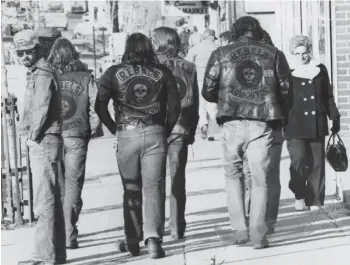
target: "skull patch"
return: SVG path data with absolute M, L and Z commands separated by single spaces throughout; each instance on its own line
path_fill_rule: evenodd
M 255 70 L 252 68 L 244 68 L 243 71 L 243 75 L 247 82 L 248 83 L 252 83 L 252 82 L 255 77 Z
M 134 87 L 134 94 L 136 98 L 136 99 L 140 101 L 141 100 L 146 96 L 148 92 L 148 88 L 143 84 L 136 84 Z
M 63 118 L 65 118 L 70 109 L 70 105 L 69 104 L 66 100 L 62 100 L 62 114 Z
M 137 106 L 147 106 L 151 104 L 155 95 L 157 91 L 157 90 L 152 82 L 152 81 L 147 78 L 141 77 L 137 78 L 136 78 L 130 82 L 127 87 L 126 95 L 129 102 L 136 107 Z
M 239 63 L 236 67 L 236 78 L 240 85 L 242 86 L 244 90 L 255 90 L 259 89 L 260 85 L 261 85 L 263 69 L 259 62 L 260 61 L 256 61 L 250 60 L 249 59 Z
M 77 105 L 75 99 L 71 92 L 72 91 L 62 90 L 61 95 L 62 95 L 61 104 L 61 111 L 63 120 L 68 120 L 72 118 L 75 114 L 77 109 Z

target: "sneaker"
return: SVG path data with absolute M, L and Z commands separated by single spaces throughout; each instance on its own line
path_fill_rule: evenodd
M 320 206 L 309 206 L 309 210 L 312 211 L 319 211 L 323 208 Z
M 304 211 L 305 200 L 303 199 L 296 199 L 295 202 L 295 210 L 300 211 Z
M 208 126 L 209 125 L 203 125 L 201 129 L 201 137 L 203 140 L 207 138 Z
M 214 141 L 215 140 L 214 137 L 208 137 L 208 141 Z

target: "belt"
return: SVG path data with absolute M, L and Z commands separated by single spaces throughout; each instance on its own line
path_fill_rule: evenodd
M 141 120 L 140 122 L 131 124 L 121 124 L 117 125 L 117 131 L 122 131 L 133 130 L 139 128 L 145 128 L 151 126 L 157 125 L 161 126 L 159 124 L 153 123 L 143 123 Z

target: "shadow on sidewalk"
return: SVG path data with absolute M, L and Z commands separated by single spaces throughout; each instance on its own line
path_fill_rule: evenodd
M 124 230 L 124 228 L 122 225 L 121 227 L 117 227 L 109 229 L 99 231 L 95 232 L 87 233 L 83 234 L 79 234 L 79 238 L 86 237 L 94 236 L 97 235 L 107 233 L 118 231 L 120 231 Z M 86 240 L 89 241 L 94 241 L 92 240 Z M 79 242 L 81 242 L 80 239 Z
M 282 199 L 280 205 L 279 218 L 275 233 L 269 237 L 270 246 L 274 248 L 309 242 L 319 241 L 324 239 L 337 238 L 342 238 L 350 235 L 350 215 L 349 211 L 344 210 L 342 203 L 336 203 L 326 206 L 322 211 L 315 211 L 295 212 L 293 203 L 295 199 Z M 201 251 L 206 250 L 220 249 L 225 247 L 232 246 L 232 231 L 228 216 L 222 216 L 228 212 L 226 207 L 220 207 L 202 211 L 193 212 L 186 214 L 188 220 L 192 216 L 201 216 L 202 220 L 192 221 L 188 221 L 185 240 L 173 240 L 166 236 L 163 245 L 167 257 L 175 255 Z M 102 265 L 131 263 L 138 260 L 148 259 L 147 249 L 142 244 L 141 255 L 138 257 L 132 257 L 127 253 L 122 253 L 115 251 L 71 259 L 69 262 L 80 262 L 85 261 L 84 265 Z M 84 239 L 79 241 L 82 243 L 94 243 L 82 247 L 89 247 L 112 244 L 121 236 L 107 236 L 97 239 Z M 79 238 L 82 238 L 117 231 L 122 231 L 124 227 L 116 227 L 111 229 L 80 235 Z M 328 196 L 326 200 L 332 199 L 332 196 Z M 250 246 L 250 242 L 248 244 L 241 247 Z M 97 261 L 92 261 L 95 259 L 101 259 Z

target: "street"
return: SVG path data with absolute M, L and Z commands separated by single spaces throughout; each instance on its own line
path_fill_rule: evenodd
M 187 201 L 186 212 L 187 230 L 184 239 L 175 241 L 171 239 L 166 223 L 165 235 L 163 244 L 167 257 L 157 260 L 149 260 L 147 250 L 142 242 L 141 257 L 132 257 L 126 253 L 119 253 L 115 245 L 115 240 L 123 238 L 122 184 L 117 169 L 112 138 L 103 138 L 94 140 L 90 143 L 87 166 L 87 177 L 83 192 L 84 207 L 78 224 L 80 249 L 67 250 L 68 259 L 67 264 L 105 265 L 120 264 L 148 264 L 203 265 L 236 264 L 251 265 L 260 264 L 307 265 L 311 264 L 326 265 L 332 264 L 345 265 L 350 248 L 350 215 L 341 202 L 334 199 L 335 183 L 332 171 L 327 164 L 326 205 L 324 212 L 295 212 L 293 194 L 288 190 L 289 172 L 289 158 L 285 146 L 282 154 L 281 171 L 282 192 L 278 223 L 275 234 L 270 237 L 270 248 L 262 250 L 255 250 L 250 246 L 233 246 L 224 190 L 224 177 L 221 161 L 220 133 L 215 134 L 217 140 L 213 142 L 203 141 L 198 134 L 193 148 L 189 147 L 189 157 L 187 169 Z M 17 261 L 30 258 L 34 229 L 26 227 L 2 232 L 2 265 L 15 265 Z M 167 196 L 170 191 L 168 175 L 167 180 Z M 169 205 L 166 203 L 166 212 L 169 217 Z

